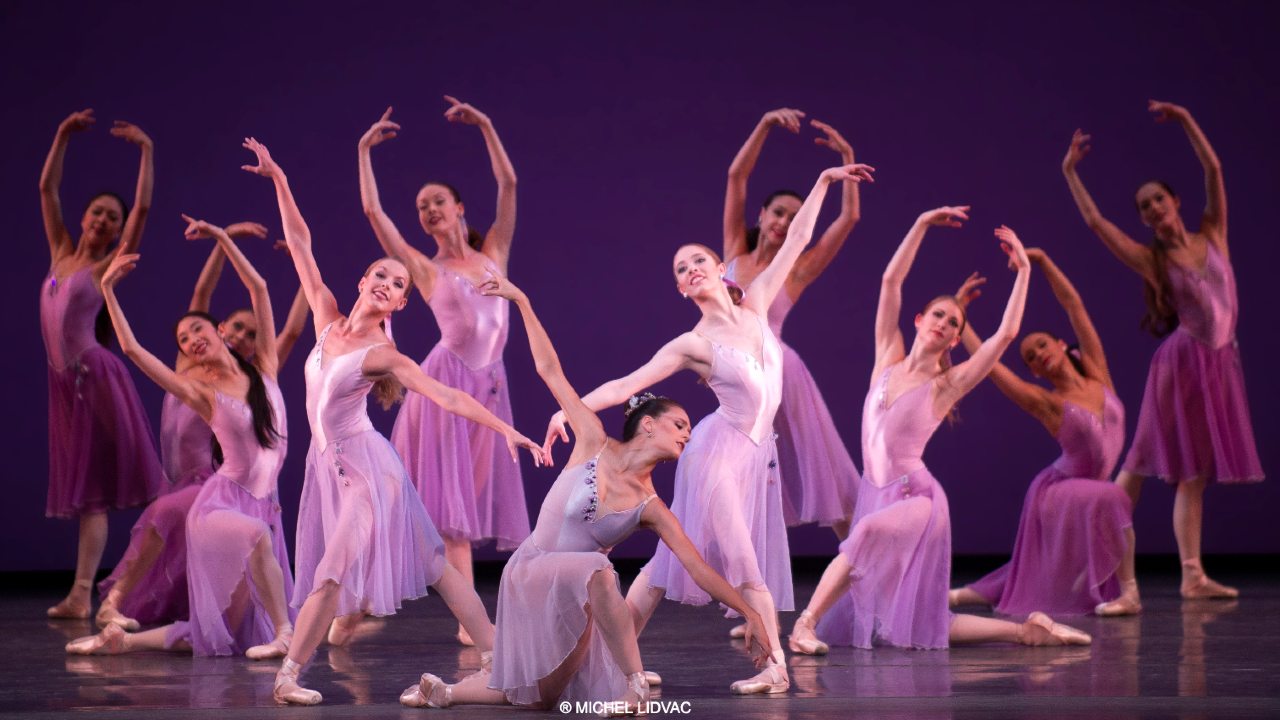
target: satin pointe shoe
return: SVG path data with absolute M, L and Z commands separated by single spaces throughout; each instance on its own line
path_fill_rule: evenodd
M 47 608 L 46 613 L 47 617 L 57 619 L 89 619 L 91 610 L 89 594 L 91 593 L 92 583 L 87 580 L 77 580 L 73 585 L 73 590 L 68 596 L 55 605 Z M 84 600 L 73 599 L 73 595 L 82 594 L 75 591 L 83 590 Z
M 788 640 L 789 648 L 794 652 L 809 655 L 825 655 L 830 651 L 828 644 L 818 639 L 815 632 L 815 623 L 812 613 L 808 610 L 804 610 L 796 620 Z
M 276 675 L 273 693 L 273 698 L 277 704 L 286 705 L 318 705 L 322 700 L 322 694 L 316 691 L 304 688 L 299 683 L 299 675 L 301 666 L 286 657 Z
M 735 626 L 729 630 L 729 637 L 732 639 L 745 639 L 746 624 L 744 623 Z
M 790 682 L 782 651 L 779 649 L 774 652 L 765 668 L 754 677 L 732 683 L 730 687 L 731 692 L 738 695 L 759 694 L 773 694 L 785 692 L 790 688 Z
M 645 672 L 641 671 L 627 675 L 629 695 L 618 701 L 605 706 L 599 713 L 598 717 L 638 716 L 647 715 L 648 705 L 650 698 L 650 691 Z
M 1043 612 L 1032 612 L 1022 626 L 1019 635 L 1019 642 L 1024 645 L 1035 646 L 1089 645 L 1092 639 L 1089 634 L 1075 628 L 1055 622 Z
M 646 670 L 644 673 L 647 684 L 651 687 L 661 686 L 663 682 L 662 677 L 656 672 Z
M 351 615 L 336 616 L 331 623 L 327 635 L 327 640 L 330 645 L 339 646 L 344 646 L 351 640 L 364 617 L 362 613 Z
M 115 602 L 108 599 L 102 602 L 95 616 L 95 623 L 99 629 L 105 629 L 106 625 L 114 624 L 129 632 L 137 632 L 141 627 L 139 622 L 120 613 Z
M 68 643 L 65 647 L 66 653 L 78 655 L 113 655 L 125 652 L 126 633 L 119 625 L 109 624 L 101 632 L 96 635 L 79 638 Z
M 293 635 L 293 628 L 291 625 L 279 630 L 275 638 L 269 643 L 251 647 L 246 650 L 245 655 L 249 660 L 264 660 L 282 658 L 286 656 L 290 647 Z
M 1136 580 L 1129 580 L 1121 582 L 1121 594 L 1116 599 L 1098 604 L 1093 612 L 1100 617 L 1111 617 L 1137 615 L 1143 612 Z
M 410 707 L 448 708 L 452 703 L 452 688 L 439 677 L 429 673 L 424 673 L 421 677 L 419 683 L 406 689 L 400 696 L 400 704 Z

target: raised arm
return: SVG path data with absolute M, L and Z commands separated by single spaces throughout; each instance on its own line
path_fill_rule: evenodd
M 1186 108 L 1170 103 L 1149 100 L 1149 108 L 1158 122 L 1176 121 L 1185 131 L 1204 170 L 1207 201 L 1200 228 L 1219 248 L 1223 253 L 1227 254 L 1227 202 L 1222 169 L 1219 159 L 1202 130 Z
M 369 377 L 390 375 L 411 391 L 416 392 L 439 405 L 446 411 L 455 414 L 491 429 L 504 437 L 514 463 L 518 458 L 517 453 L 519 448 L 525 448 L 531 451 L 536 465 L 541 465 L 543 461 L 542 447 L 522 435 L 466 393 L 443 384 L 424 373 L 418 364 L 389 345 L 381 345 L 371 349 L 365 357 L 362 372 Z
M 939 387 L 934 404 L 935 415 L 944 416 L 955 403 L 990 373 L 1007 347 L 1013 342 L 1020 328 L 1030 276 L 1030 264 L 1020 241 L 1014 232 L 1005 226 L 995 229 L 995 236 L 1001 240 L 1002 247 L 1009 257 L 1009 265 L 1017 274 L 1002 320 L 997 330 L 976 349 L 968 360 L 956 365 L 948 372 L 949 382 Z
M 224 229 L 183 214 L 183 217 L 189 223 L 183 235 L 189 240 L 213 238 L 228 258 L 250 295 L 251 303 L 258 329 L 255 338 L 255 349 L 256 365 L 263 375 L 274 380 L 278 373 L 278 364 L 274 315 L 266 281 L 249 261 Z
M 899 325 L 902 285 L 910 270 L 924 236 L 930 226 L 959 228 L 968 217 L 969 206 L 945 206 L 921 214 L 901 242 L 882 275 L 881 286 L 875 322 L 875 368 L 873 375 L 877 376 L 882 369 L 905 356 L 904 342 Z
M 787 237 L 770 263 L 748 287 L 741 302 L 742 306 L 763 315 L 781 289 L 797 260 L 808 244 L 829 185 L 835 182 L 872 182 L 872 167 L 862 164 L 852 164 L 826 170 L 822 173 L 789 226 Z
M 1155 285 L 1155 269 L 1153 257 L 1149 248 L 1135 241 L 1113 223 L 1102 216 L 1079 176 L 1076 167 L 1091 149 L 1091 137 L 1078 129 L 1074 132 L 1070 146 L 1062 164 L 1063 173 L 1078 209 L 1087 225 L 1104 243 L 1115 256 L 1149 282 Z
M 221 275 L 226 257 L 219 244 L 215 244 L 196 282 L 188 310 L 193 311 L 209 312 L 211 305 L 211 299 Z M 252 222 L 241 222 L 227 226 L 226 233 L 233 239 L 251 236 L 262 238 L 267 238 L 267 230 L 265 226 Z
M 726 263 L 739 255 L 747 252 L 745 207 L 748 179 L 757 161 L 768 133 L 774 127 L 782 127 L 795 134 L 799 132 L 805 112 L 790 108 L 782 108 L 765 113 L 733 160 L 728 171 L 723 223 L 723 258 Z
M 1104 383 L 1108 387 L 1114 391 L 1113 385 L 1101 340 L 1077 290 L 1068 278 L 1044 251 L 1038 248 L 1027 249 L 1028 259 L 1042 271 L 1060 305 L 1066 312 L 1073 331 L 1080 348 L 1082 359 L 1089 376 Z
M 301 335 L 310 310 L 305 293 L 301 286 L 295 294 L 284 324 L 277 335 L 276 346 L 277 368 L 282 367 Z
M 212 406 L 209 399 L 194 381 L 176 373 L 158 358 L 140 345 L 136 338 L 115 294 L 114 289 L 119 280 L 134 269 L 140 256 L 133 253 L 115 255 L 104 273 L 101 283 L 102 292 L 121 350 L 154 382 L 192 408 L 207 422 L 212 417 Z
M 447 121 L 477 126 L 482 133 L 497 186 L 496 213 L 494 222 L 487 233 L 481 249 L 506 275 L 515 226 L 517 205 L 516 200 L 517 178 L 514 168 L 489 117 L 469 104 L 462 102 L 451 96 L 445 95 L 444 99 L 452 105 L 444 114 Z
M 436 268 L 428 257 L 408 243 L 382 208 L 371 159 L 371 148 L 396 136 L 400 126 L 389 119 L 393 109 L 389 106 L 380 119 L 367 130 L 358 143 L 358 157 L 359 179 L 362 207 L 384 252 L 388 255 L 400 258 L 408 268 L 414 283 L 425 300 L 429 299 L 434 287 Z
M 272 179 L 275 186 L 286 242 L 308 302 L 313 311 L 317 336 L 323 328 L 341 316 L 334 296 L 324 283 L 311 250 L 311 233 L 294 199 L 284 172 L 273 160 L 267 148 L 253 138 L 246 138 L 243 146 L 256 154 L 258 162 L 257 166 L 243 165 L 243 170 Z
M 856 182 L 843 182 L 842 187 L 841 212 L 813 246 L 799 257 L 788 281 L 798 285 L 797 291 L 801 291 L 820 276 L 834 259 L 860 218 L 860 184 Z M 815 143 L 829 148 L 840 154 L 842 163 L 849 165 L 855 162 L 854 152 L 850 144 L 833 127 L 815 119 L 809 123 L 824 133 L 825 137 L 815 138 Z
M 137 252 L 142 232 L 151 207 L 154 179 L 153 156 L 153 142 L 140 128 L 127 122 L 117 120 L 110 131 L 111 135 L 122 138 L 138 146 L 141 152 L 139 171 L 136 185 L 134 203 L 122 232 L 117 254 Z
M 74 251 L 73 239 L 65 225 L 59 195 L 66 149 L 72 134 L 90 128 L 96 120 L 90 107 L 70 115 L 60 123 L 42 169 L 39 185 L 43 221 L 51 255 L 51 266 Z

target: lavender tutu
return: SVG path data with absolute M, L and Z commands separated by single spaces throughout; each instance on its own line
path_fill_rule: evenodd
M 1209 242 L 1204 271 L 1198 272 L 1170 262 L 1168 269 L 1170 291 L 1181 325 L 1158 347 L 1151 364 L 1133 442 L 1123 469 L 1144 476 L 1159 476 L 1171 484 L 1202 478 L 1215 483 L 1260 482 L 1264 476 L 1256 450 L 1239 352 L 1235 342 L 1237 299 L 1234 275 L 1230 265 L 1213 244 Z
M 96 342 L 93 322 L 104 301 L 88 266 L 59 281 L 50 273 L 42 285 L 40 297 L 41 326 L 48 357 L 50 482 L 46 508 L 47 517 L 69 518 L 144 504 L 158 495 L 165 483 L 151 430 L 131 378 L 121 360 Z
M 545 497 L 534 533 L 523 542 L 504 567 L 499 591 L 493 669 L 488 687 L 503 691 L 511 703 L 519 705 L 545 704 L 560 700 L 611 701 L 623 695 L 627 682 L 597 627 L 591 625 L 588 583 L 597 572 L 613 570 L 606 552 L 633 532 L 645 507 L 654 495 L 627 510 L 613 511 L 600 507 L 595 490 L 596 459 L 564 469 Z M 569 661 L 576 668 L 571 681 L 559 698 L 543 698 L 537 683 Z M 573 651 L 590 627 L 585 652 L 575 655 Z
M 864 476 L 849 537 L 839 547 L 851 567 L 849 592 L 818 622 L 817 635 L 830 644 L 870 648 L 875 644 L 924 649 L 948 648 L 951 615 L 948 609 L 951 551 L 951 531 L 946 494 L 921 460 L 922 451 L 941 421 L 933 415 L 929 380 L 905 392 L 886 408 L 886 388 L 891 365 L 868 393 L 863 410 L 863 442 Z
M 360 370 L 371 345 L 328 359 L 322 350 L 331 325 L 323 330 L 306 364 L 308 416 L 313 429 L 298 517 L 296 551 L 298 580 L 293 595 L 293 605 L 299 608 L 310 594 L 329 581 L 339 587 L 337 616 L 359 611 L 374 615 L 392 615 L 405 599 L 422 597 L 445 569 L 444 546 L 391 444 L 373 429 L 366 412 L 366 398 L 373 384 Z
M 1055 616 L 1090 614 L 1098 604 L 1117 598 L 1120 586 L 1115 575 L 1128 546 L 1124 531 L 1131 526 L 1131 502 L 1124 491 L 1109 480 L 1124 442 L 1124 412 L 1119 400 L 1107 390 L 1101 421 L 1090 410 L 1066 401 L 1057 438 L 1063 450 L 1061 458 L 1036 476 L 1026 494 L 1011 561 L 969 586 L 1003 614 L 1022 615 L 1039 610 Z
M 788 543 L 783 513 L 772 422 L 781 395 L 781 347 L 761 318 L 763 362 L 739 350 L 711 342 L 714 360 L 707 381 L 721 403 L 719 409 L 698 422 L 677 465 L 672 508 L 692 543 L 708 563 L 733 586 L 769 590 L 779 611 L 795 609 Z M 667 598 L 690 604 L 707 604 L 712 598 L 699 588 L 664 543 L 659 543 L 654 556 L 645 567 L 650 586 L 665 589 Z
M 447 411 L 425 398 L 411 394 L 405 400 L 390 437 L 435 526 L 445 537 L 470 540 L 475 545 L 493 537 L 499 550 L 513 550 L 530 532 L 520 467 L 512 460 L 501 435 Z M 512 415 L 505 368 L 500 357 L 507 341 L 509 305 L 503 298 L 482 296 L 467 278 L 443 265 L 438 265 L 437 280 L 428 303 L 441 330 L 441 339 L 421 365 L 424 372 L 444 384 L 466 392 L 498 417 L 511 425 Z M 501 276 L 500 270 L 491 262 L 485 262 L 490 273 Z

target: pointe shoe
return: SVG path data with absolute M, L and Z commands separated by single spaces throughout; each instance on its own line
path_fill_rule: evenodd
M 119 612 L 117 605 L 113 602 L 104 601 L 100 606 L 95 618 L 95 623 L 99 629 L 104 629 L 108 625 L 114 624 L 129 632 L 137 632 L 140 628 L 140 624 L 136 619 L 128 617 Z
M 400 704 L 411 707 L 448 708 L 452 703 L 452 687 L 444 682 L 440 677 L 425 672 L 421 677 L 419 683 L 406 689 L 400 696 Z
M 1182 584 L 1180 591 L 1183 599 L 1234 599 L 1239 597 L 1239 590 L 1233 587 L 1226 586 L 1211 579 L 1206 575 L 1201 574 L 1198 580 Z
M 734 626 L 729 632 L 729 637 L 732 639 L 745 639 L 746 623 Z
M 460 626 L 459 627 L 456 638 L 461 645 L 469 647 L 476 646 L 474 641 L 464 627 Z
M 804 610 L 796 620 L 788 640 L 788 646 L 794 652 L 809 655 L 826 655 L 829 651 L 829 645 L 816 637 L 813 615 L 809 610 Z
M 117 624 L 108 624 L 101 632 L 96 635 L 79 638 L 68 643 L 65 647 L 65 651 L 70 654 L 81 655 L 113 655 L 125 652 L 126 632 Z
M 46 611 L 47 617 L 57 619 L 88 619 L 90 615 L 90 596 L 92 585 L 88 580 L 76 580 L 69 595 L 54 606 L 49 607 Z M 83 600 L 77 598 L 73 600 L 73 596 L 78 595 L 77 590 L 83 590 Z
M 361 622 L 363 614 L 353 615 L 336 616 L 331 623 L 327 635 L 327 640 L 330 645 L 343 646 L 350 642 Z
M 598 713 L 598 717 L 639 716 L 647 715 L 650 691 L 645 672 L 641 671 L 627 676 L 629 694 L 634 695 L 634 699 L 628 696 L 616 702 L 608 704 Z
M 743 695 L 754 694 L 773 694 L 786 692 L 790 686 L 790 681 L 786 670 L 785 661 L 781 649 L 775 651 L 769 662 L 762 671 L 752 678 L 731 683 L 730 689 L 733 694 Z
M 286 657 L 277 673 L 273 690 L 273 698 L 278 705 L 316 705 L 322 702 L 322 696 L 319 692 L 304 688 L 299 683 L 299 674 L 301 666 Z
M 1075 628 L 1055 622 L 1043 612 L 1032 612 L 1022 625 L 1019 635 L 1019 642 L 1024 645 L 1035 646 L 1089 645 L 1092 639 L 1089 634 Z
M 1138 586 L 1136 579 L 1121 581 L 1121 593 L 1119 597 L 1113 600 L 1098 604 L 1093 612 L 1100 617 L 1110 617 L 1136 615 L 1142 612 Z
M 663 682 L 662 677 L 656 672 L 645 670 L 644 673 L 647 684 L 651 687 L 661 686 Z
M 245 653 L 246 658 L 253 660 L 265 660 L 283 658 L 287 655 L 293 636 L 293 630 L 292 625 L 278 631 L 276 636 L 270 643 L 254 646 L 247 649 Z

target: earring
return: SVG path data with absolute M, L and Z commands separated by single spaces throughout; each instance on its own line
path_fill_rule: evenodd
M 653 434 L 652 432 L 648 432 L 647 434 L 647 438 L 651 439 L 653 438 Z
M 687 292 L 683 292 L 682 295 L 682 297 L 686 299 L 689 297 Z

